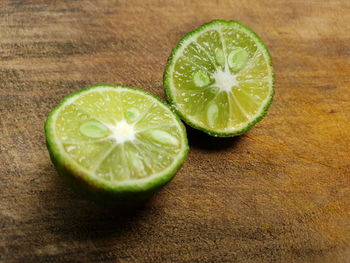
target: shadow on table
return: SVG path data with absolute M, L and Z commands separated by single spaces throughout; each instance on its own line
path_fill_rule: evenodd
M 132 232 L 137 228 L 138 222 L 142 222 L 147 217 L 159 213 L 158 208 L 151 205 L 152 198 L 140 206 L 131 208 L 111 207 L 102 206 L 92 201 L 86 200 L 72 190 L 57 173 L 51 164 L 48 162 L 45 174 L 49 179 L 45 190 L 39 192 L 39 207 L 41 216 L 45 221 L 43 226 L 45 230 L 42 232 L 43 238 L 53 235 L 60 240 L 69 240 L 73 241 L 103 239 L 118 236 Z M 238 143 L 241 137 L 221 138 L 215 138 L 193 128 L 186 126 L 190 147 L 196 148 L 206 151 L 218 151 L 232 148 Z
M 48 230 L 52 233 L 41 233 L 49 235 L 52 234 L 57 235 L 59 239 L 72 240 L 81 240 L 105 238 L 123 235 L 124 232 L 128 232 L 135 228 L 135 223 L 149 214 L 151 199 L 142 205 L 137 207 L 127 208 L 104 206 L 84 199 L 74 192 L 68 186 L 63 180 L 55 171 L 52 165 L 49 170 L 50 182 L 45 191 L 41 191 L 39 195 L 41 213 L 42 218 L 45 218 L 45 230 Z
M 187 125 L 186 124 L 186 129 L 189 143 L 190 147 L 198 148 L 199 149 L 209 151 L 214 151 L 223 150 L 234 147 L 234 146 L 240 142 L 241 136 L 229 137 L 225 138 L 219 137 L 214 137 L 207 134 L 199 130 L 197 130 Z

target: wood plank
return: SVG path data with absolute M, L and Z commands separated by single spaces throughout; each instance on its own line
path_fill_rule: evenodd
M 120 0 L 6 1 L 0 2 L 0 172 L 1 176 L 0 185 L 0 262 L 333 262 L 350 262 L 350 2 L 346 0 L 295 0 L 198 1 Z M 267 44 L 273 56 L 276 79 L 276 97 L 267 117 L 246 135 L 229 139 L 211 138 L 191 129 L 188 130 L 191 151 L 187 160 L 173 181 L 163 189 L 143 208 L 132 211 L 120 211 L 104 208 L 82 199 L 67 188 L 53 169 L 44 143 L 43 124 L 50 109 L 69 93 L 92 84 L 101 83 L 122 84 L 145 89 L 163 98 L 162 73 L 169 53 L 183 35 L 198 26 L 215 18 L 237 20 L 255 30 Z

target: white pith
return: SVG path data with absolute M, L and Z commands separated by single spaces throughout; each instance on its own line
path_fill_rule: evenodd
M 236 78 L 237 76 L 230 73 L 226 66 L 226 69 L 224 70 L 218 69 L 215 73 L 214 71 L 213 77 L 215 81 L 216 82 L 212 85 L 216 87 L 217 87 L 222 91 L 230 92 L 232 88 L 233 87 L 238 85 L 238 82 Z
M 137 132 L 135 129 L 134 125 L 132 124 L 127 123 L 125 120 L 120 120 L 122 121 L 117 121 L 115 125 L 110 125 L 104 124 L 110 129 L 111 133 L 110 138 L 113 138 L 116 142 L 117 144 L 121 144 L 128 141 L 133 141 L 135 140 L 135 136 Z

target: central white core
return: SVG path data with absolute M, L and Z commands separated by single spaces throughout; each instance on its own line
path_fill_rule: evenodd
M 131 141 L 135 139 L 135 135 L 136 133 L 133 125 L 129 124 L 124 120 L 118 121 L 116 125 L 111 127 L 112 133 L 114 138 L 116 139 L 117 143 L 123 143 L 127 141 Z
M 221 71 L 223 70 L 219 69 L 214 73 L 213 74 L 213 78 L 215 79 L 215 83 L 214 85 L 218 87 L 223 91 L 227 91 L 227 92 L 231 91 L 232 87 L 238 85 L 238 82 L 235 75 L 232 75 L 229 70 Z

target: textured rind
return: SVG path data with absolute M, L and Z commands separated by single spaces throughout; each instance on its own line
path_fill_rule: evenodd
M 214 20 L 204 24 L 192 31 L 183 36 L 177 45 L 172 51 L 167 61 L 167 64 L 163 76 L 163 83 L 166 95 L 171 106 L 176 113 L 180 116 L 180 118 L 190 126 L 194 128 L 202 131 L 212 136 L 217 137 L 231 137 L 241 135 L 249 131 L 254 125 L 260 121 L 265 117 L 270 106 L 273 100 L 274 95 L 275 91 L 274 87 L 275 85 L 275 81 L 273 69 L 272 64 L 272 59 L 271 55 L 266 46 L 257 34 L 248 27 L 243 25 L 236 21 L 218 20 Z M 254 119 L 243 128 L 232 132 L 222 132 L 208 129 L 200 126 L 194 123 L 177 109 L 176 105 L 171 89 L 171 68 L 175 62 L 175 57 L 178 51 L 184 44 L 188 39 L 199 33 L 205 29 L 212 26 L 218 24 L 220 24 L 228 26 L 233 25 L 238 26 L 248 31 L 255 36 L 257 41 L 264 47 L 268 57 L 268 61 L 272 71 L 272 86 L 271 93 L 268 100 L 264 106 L 262 110 L 261 114 Z
M 71 162 L 63 155 L 54 139 L 53 130 L 53 116 L 60 107 L 64 105 L 67 100 L 83 92 L 97 88 L 108 87 L 136 90 L 146 95 L 151 96 L 171 110 L 170 106 L 159 98 L 152 94 L 139 89 L 123 86 L 117 86 L 106 84 L 100 84 L 79 90 L 63 98 L 59 104 L 50 112 L 45 123 L 44 127 L 46 138 L 46 143 L 50 156 L 50 158 L 58 173 L 72 188 L 76 192 L 86 198 L 103 204 L 127 206 L 136 205 L 146 200 L 153 195 L 153 193 L 166 184 L 173 178 L 182 165 L 187 156 L 189 149 L 185 128 L 178 116 L 174 114 L 175 118 L 179 123 L 183 134 L 184 146 L 182 156 L 176 163 L 170 171 L 146 182 L 120 186 L 116 184 L 109 184 L 98 179 L 90 175 Z

